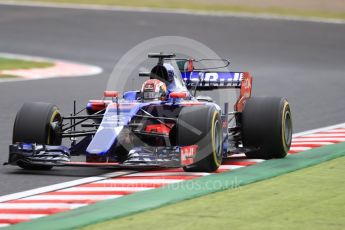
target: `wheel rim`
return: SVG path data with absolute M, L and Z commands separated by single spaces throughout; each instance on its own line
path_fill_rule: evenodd
M 215 148 L 217 159 L 220 163 L 220 161 L 222 157 L 222 150 L 221 152 L 222 147 L 221 142 L 222 138 L 220 132 L 220 124 L 219 120 L 216 120 L 215 123 L 215 127 L 214 125 L 215 129 L 214 131 L 215 135 Z
M 285 115 L 284 116 L 284 139 L 287 146 L 290 147 L 292 139 L 292 126 L 291 115 L 289 111 L 286 111 Z
M 55 133 L 50 126 L 51 123 L 56 122 L 61 122 L 61 116 L 58 110 L 55 110 L 51 116 L 51 117 L 48 130 L 47 144 L 54 145 L 52 144 L 56 144 L 56 138 L 57 138 Z

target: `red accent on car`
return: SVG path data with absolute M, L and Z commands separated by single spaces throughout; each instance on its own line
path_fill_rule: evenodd
M 106 108 L 107 104 L 109 104 L 109 102 L 104 100 L 90 100 L 89 103 L 91 106 L 91 110 L 96 111 L 98 111 Z
M 116 91 L 104 91 L 104 97 L 118 97 L 119 93 Z
M 239 99 L 237 101 L 234 107 L 235 111 L 242 112 L 244 108 L 246 101 L 251 97 L 252 85 L 252 78 L 249 72 L 244 72 L 241 84 L 240 93 Z
M 204 105 L 205 103 L 204 102 L 192 101 L 184 101 L 180 103 L 181 105 L 186 106 L 193 106 Z
M 190 145 L 192 146 L 187 146 L 181 147 L 181 164 L 184 165 L 188 165 L 193 164 L 197 153 L 197 150 L 198 146 L 196 145 Z
M 150 133 L 152 132 L 157 133 L 164 134 L 168 135 L 171 129 L 169 126 L 170 125 L 160 124 L 154 124 L 150 125 L 147 125 L 145 131 Z
M 193 60 L 191 59 L 188 60 L 187 70 L 188 72 L 192 72 L 194 69 Z
M 108 106 L 111 108 L 127 109 L 131 109 L 137 105 L 139 103 L 112 103 Z
M 187 98 L 188 97 L 188 93 L 186 92 L 171 92 L 170 95 L 170 97 L 175 99 L 178 98 Z

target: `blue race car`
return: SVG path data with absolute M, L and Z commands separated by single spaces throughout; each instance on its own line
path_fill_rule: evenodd
M 117 91 L 105 91 L 103 100 L 90 100 L 85 108 L 77 113 L 75 108 L 72 116 L 63 116 L 55 105 L 39 102 L 24 104 L 17 114 L 13 130 L 13 142 L 10 148 L 8 164 L 15 165 L 25 169 L 48 170 L 55 166 L 110 166 L 126 168 L 182 167 L 186 171 L 209 172 L 216 171 L 224 159 L 233 154 L 245 153 L 247 157 L 265 159 L 285 157 L 290 148 L 292 137 L 292 124 L 290 108 L 286 99 L 275 97 L 251 97 L 252 78 L 248 72 L 226 72 L 195 68 L 195 63 L 202 60 L 184 59 L 176 59 L 174 54 L 149 54 L 149 58 L 157 58 L 158 62 L 149 73 L 140 73 L 139 76 L 148 78 L 140 90 L 124 92 L 121 97 Z M 212 90 L 219 89 L 236 89 L 240 91 L 231 112 L 228 102 L 221 107 L 208 96 L 195 96 L 195 91 Z M 76 155 L 85 155 L 86 162 L 73 162 L 70 157 Z M 178 68 L 174 68 L 170 61 L 177 63 Z M 227 67 L 229 64 L 228 60 L 223 60 Z

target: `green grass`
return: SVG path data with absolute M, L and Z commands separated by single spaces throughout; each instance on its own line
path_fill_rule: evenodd
M 0 78 L 5 79 L 14 78 L 18 77 L 17 76 L 5 74 L 1 74 L 0 72 Z
M 43 68 L 53 66 L 53 63 L 47 62 L 30 61 L 24 60 L 15 59 L 3 58 L 0 57 L 0 70 L 4 70 L 21 69 L 39 68 Z
M 47 62 L 30 61 L 24 60 L 15 59 L 5 58 L 0 57 L 0 71 L 4 70 L 24 69 L 39 68 L 44 68 L 49 67 L 54 65 L 53 63 Z M 12 78 L 16 77 L 16 76 L 5 74 L 3 74 L 0 72 L 0 78 Z
M 200 2 L 196 1 L 174 0 L 126 0 L 100 0 L 96 1 L 92 0 L 34 0 L 32 1 L 45 2 L 72 3 L 85 4 L 113 5 L 119 6 L 140 7 L 161 8 L 182 9 L 195 10 L 212 11 L 233 12 L 256 13 L 254 14 L 265 13 L 287 16 L 312 17 L 345 19 L 345 12 L 328 12 L 322 9 L 314 11 L 309 10 L 297 9 L 281 8 L 267 7 L 260 7 L 241 5 L 235 5 L 223 3 L 219 3 L 210 1 L 202 1 Z
M 345 229 L 345 198 L 344 194 L 345 188 L 345 156 L 328 162 L 271 179 L 241 187 L 237 189 L 220 192 L 213 194 L 134 215 L 89 226 L 82 230 L 88 230 L 129 229 L 133 230 L 156 229 L 186 229 L 190 230 L 199 229 L 276 229 Z

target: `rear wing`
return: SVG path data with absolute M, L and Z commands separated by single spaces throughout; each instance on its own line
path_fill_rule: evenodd
M 243 81 L 245 72 L 206 72 L 196 71 L 193 71 L 189 72 L 181 72 L 181 76 L 183 80 L 186 84 L 188 88 L 195 87 L 195 86 L 199 89 L 205 89 L 203 90 L 218 88 L 241 88 L 242 82 Z
M 192 71 L 188 72 L 181 72 L 181 75 L 188 88 L 196 87 L 196 89 L 203 90 L 215 89 L 222 88 L 234 88 L 240 89 L 240 94 L 234 106 L 235 111 L 242 112 L 245 104 L 247 100 L 251 97 L 252 83 L 252 78 L 249 72 L 205 72 Z

